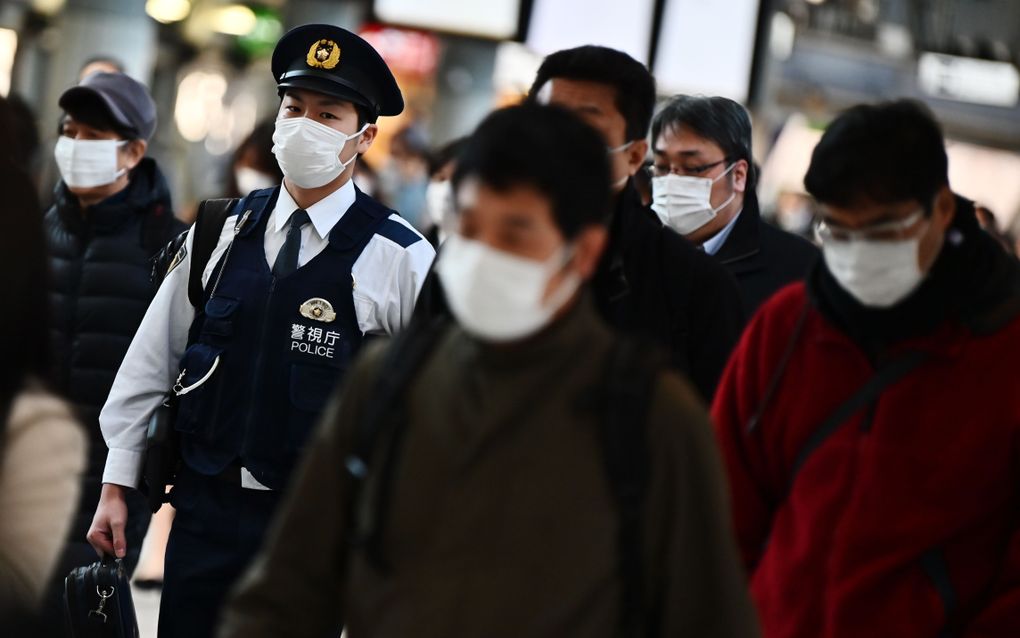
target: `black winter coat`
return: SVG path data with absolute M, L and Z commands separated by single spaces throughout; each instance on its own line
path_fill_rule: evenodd
M 98 417 L 122 360 L 155 292 L 150 280 L 150 257 L 186 226 L 174 218 L 167 183 L 154 161 L 146 158 L 133 170 L 128 188 L 83 212 L 76 199 L 61 181 L 55 192 L 56 201 L 45 217 L 51 264 L 50 298 L 55 388 L 73 403 L 90 436 L 89 477 L 101 476 L 106 454 L 106 446 L 99 431 Z
M 746 315 L 749 319 L 760 305 L 780 289 L 791 283 L 804 280 L 820 253 L 816 246 L 802 237 L 780 230 L 761 219 L 758 202 L 754 193 L 749 193 L 742 212 L 725 241 L 714 256 L 736 279 L 740 287 Z
M 665 348 L 673 367 L 687 375 L 706 401 L 711 402 L 717 383 L 742 330 L 745 318 L 738 285 L 724 268 L 681 236 L 663 225 L 651 209 L 643 205 L 635 188 L 630 183 L 620 196 L 610 230 L 609 244 L 597 270 L 593 284 L 597 307 L 610 324 L 626 333 L 647 339 Z

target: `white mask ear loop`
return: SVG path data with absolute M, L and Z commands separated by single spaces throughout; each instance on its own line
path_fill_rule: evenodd
M 712 208 L 712 213 L 716 214 L 734 201 L 736 195 L 735 186 L 732 187 L 730 197 L 722 204 L 716 207 Z M 712 180 L 713 184 L 727 175 L 735 168 L 737 162 L 733 162 L 724 172 Z
M 346 146 L 346 143 L 352 140 L 359 138 L 367 129 L 370 124 L 366 122 L 366 124 L 356 133 L 347 137 L 343 146 Z M 360 154 L 356 152 L 354 155 L 345 162 L 341 161 L 342 170 L 346 170 L 350 164 L 354 162 L 358 158 Z M 343 149 L 341 146 L 341 153 Z M 339 160 L 339 153 L 338 158 Z

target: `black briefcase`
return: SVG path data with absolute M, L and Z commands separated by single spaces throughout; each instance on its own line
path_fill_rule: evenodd
M 65 610 L 69 633 L 72 638 L 138 638 L 139 632 L 128 577 L 121 560 L 104 555 L 102 560 L 87 566 L 75 568 L 65 580 Z

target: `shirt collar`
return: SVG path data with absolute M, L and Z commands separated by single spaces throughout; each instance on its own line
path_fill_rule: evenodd
M 342 186 L 326 197 L 305 209 L 319 238 L 325 240 L 334 226 L 355 202 L 356 198 L 356 192 L 353 180 L 348 179 Z M 275 230 L 280 233 L 286 225 L 294 211 L 299 208 L 285 186 L 281 185 L 280 192 L 275 209 L 279 214 L 275 215 Z
M 725 242 L 743 211 L 741 209 L 733 218 L 721 231 L 711 238 L 703 242 L 702 246 L 705 252 L 710 255 L 715 255 Z

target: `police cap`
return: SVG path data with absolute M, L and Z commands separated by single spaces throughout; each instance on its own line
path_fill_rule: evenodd
M 404 104 L 400 90 L 390 70 L 378 52 L 367 42 L 356 34 L 336 26 L 323 24 L 309 24 L 294 28 L 282 37 L 274 51 L 272 59 L 272 70 L 281 94 L 288 88 L 306 89 L 338 97 L 366 108 L 371 122 L 379 116 L 393 116 L 402 112 Z

